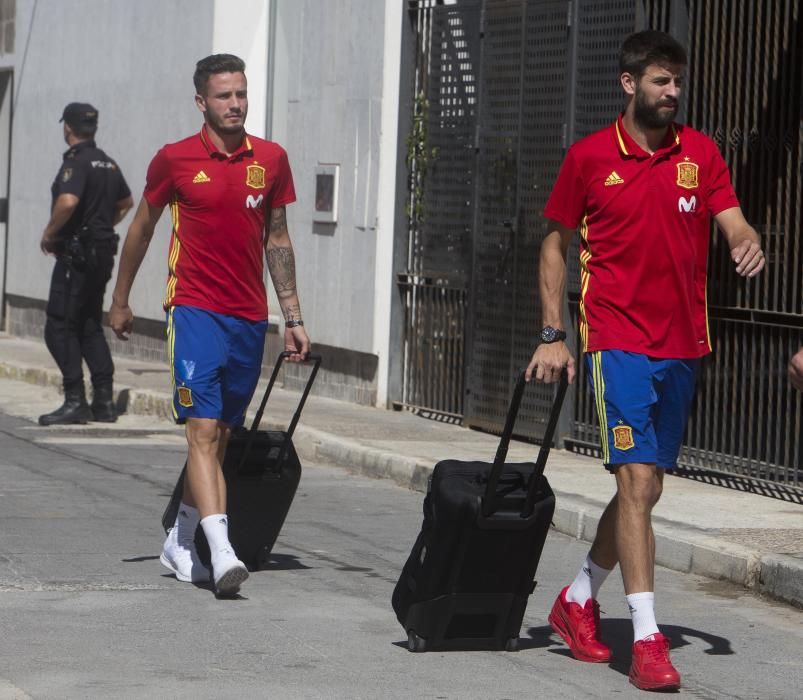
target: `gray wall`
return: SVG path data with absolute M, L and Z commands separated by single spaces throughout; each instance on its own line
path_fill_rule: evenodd
M 192 73 L 197 59 L 212 52 L 214 1 L 210 0 L 138 0 L 134 3 L 111 0 L 17 0 L 16 42 L 14 59 L 15 87 L 11 162 L 7 294 L 46 300 L 53 260 L 39 252 L 38 242 L 49 215 L 50 186 L 66 149 L 58 120 L 66 102 L 87 100 L 99 109 L 97 143 L 119 162 L 137 202 L 141 194 L 148 161 L 163 144 L 183 138 L 200 128 L 201 120 L 193 101 Z M 135 284 L 131 304 L 138 317 L 162 319 L 161 301 L 166 273 L 166 257 L 169 240 L 169 216 L 164 216 Z M 132 215 L 118 227 L 123 234 Z
M 312 340 L 326 358 L 315 387 L 318 393 L 368 404 L 377 401 L 377 354 L 374 309 L 377 239 L 377 212 L 383 84 L 385 2 L 376 0 L 25 0 L 17 0 L 15 55 L 0 57 L 0 65 L 13 66 L 15 90 L 11 162 L 8 272 L 5 287 L 11 333 L 40 336 L 53 259 L 42 255 L 37 245 L 49 213 L 51 183 L 66 148 L 58 119 L 66 102 L 89 101 L 99 109 L 100 119 L 97 143 L 118 161 L 138 202 L 148 162 L 162 145 L 198 131 L 202 122 L 193 102 L 192 72 L 197 59 L 214 51 L 242 52 L 242 46 L 227 45 L 238 37 L 257 41 L 253 24 L 265 20 L 271 8 L 274 59 L 268 108 L 272 138 L 288 150 L 299 200 L 287 210 L 298 261 L 298 277 L 302 306 Z M 131 304 L 139 323 L 132 342 L 113 344 L 113 351 L 149 357 L 162 352 L 162 303 L 169 238 L 169 217 L 164 215 L 133 288 Z M 319 163 L 340 164 L 337 224 L 314 223 L 314 171 Z M 268 82 L 264 62 L 256 61 L 247 71 L 254 85 Z M 279 321 L 279 308 L 269 284 L 272 320 Z M 249 118 L 248 130 L 260 135 L 264 126 Z M 252 23 L 239 32 L 237 24 L 250 16 Z M 270 347 L 281 343 L 274 326 Z M 117 229 L 124 235 L 132 214 Z
M 288 208 L 288 219 L 299 263 L 299 287 L 302 304 L 313 341 L 364 353 L 373 353 L 374 283 L 376 244 L 376 205 L 378 172 L 384 37 L 384 2 L 372 0 L 277 0 L 274 93 L 271 137 L 288 149 L 299 201 Z M 339 213 L 337 224 L 322 224 L 313 222 L 314 172 L 319 163 L 340 164 Z

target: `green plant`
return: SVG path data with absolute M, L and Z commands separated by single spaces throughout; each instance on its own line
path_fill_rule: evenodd
M 429 148 L 427 125 L 429 108 L 429 104 L 422 90 L 416 95 L 411 129 L 406 141 L 407 151 L 406 159 L 410 197 L 406 209 L 407 216 L 413 224 L 419 223 L 425 219 L 424 194 L 424 187 L 427 173 L 432 163 L 437 159 L 438 151 L 436 147 Z

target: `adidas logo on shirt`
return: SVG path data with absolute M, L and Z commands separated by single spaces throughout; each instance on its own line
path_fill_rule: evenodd
M 197 173 L 193 179 L 193 183 L 196 184 L 210 182 L 212 179 L 208 177 L 203 170 L 202 170 Z
M 604 183 L 605 186 L 609 186 L 614 185 L 623 184 L 624 180 L 615 172 L 617 171 L 612 171 L 606 179 Z

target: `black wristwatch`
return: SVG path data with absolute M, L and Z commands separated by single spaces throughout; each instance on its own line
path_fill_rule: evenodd
M 539 335 L 540 341 L 547 344 L 565 340 L 567 336 L 566 332 L 562 330 L 556 329 L 551 326 L 546 326 L 540 331 Z

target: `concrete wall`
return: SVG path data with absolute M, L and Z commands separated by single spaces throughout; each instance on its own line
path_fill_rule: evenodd
M 212 53 L 231 53 L 239 56 L 245 61 L 248 84 L 249 109 L 246 126 L 248 133 L 266 139 L 266 119 L 268 103 L 268 34 L 269 22 L 268 17 L 270 0 L 214 0 L 213 36 Z
M 53 259 L 39 252 L 38 242 L 49 215 L 51 183 L 66 148 L 58 119 L 65 104 L 71 101 L 90 101 L 99 111 L 98 144 L 118 161 L 137 201 L 141 194 L 149 158 L 165 143 L 179 139 L 198 129 L 201 122 L 193 100 L 192 74 L 196 60 L 212 51 L 214 0 L 139 0 L 135 2 L 115 2 L 111 0 L 83 0 L 76 2 L 18 0 L 10 193 L 7 294 L 43 300 L 47 295 Z M 154 320 L 162 317 L 161 303 L 169 238 L 169 218 L 164 216 L 134 287 L 131 305 L 137 315 Z M 124 232 L 131 215 L 118 229 Z
M 193 101 L 192 73 L 197 59 L 213 52 L 232 52 L 246 59 L 249 82 L 248 132 L 276 140 L 288 150 L 299 200 L 287 210 L 298 261 L 298 279 L 303 311 L 313 342 L 326 358 L 316 386 L 319 393 L 369 404 L 385 402 L 389 348 L 388 309 L 393 287 L 390 259 L 393 248 L 398 139 L 397 135 L 400 10 L 393 0 L 143 0 L 130 3 L 113 0 L 17 0 L 15 55 L 0 57 L 14 72 L 14 106 L 11 162 L 8 273 L 5 283 L 9 331 L 26 335 L 40 335 L 53 260 L 42 255 L 37 246 L 50 209 L 50 186 L 65 149 L 58 120 L 66 102 L 89 101 L 99 109 L 100 119 L 97 143 L 118 161 L 138 202 L 148 162 L 159 147 L 199 130 L 202 121 Z M 170 218 L 164 215 L 133 288 L 131 305 L 139 322 L 131 343 L 113 345 L 113 351 L 150 356 L 159 349 Z M 314 222 L 314 171 L 319 164 L 339 164 L 338 219 L 334 224 Z M 268 284 L 273 321 L 281 321 L 272 285 Z M 383 188 L 388 210 L 378 213 Z M 273 335 L 269 348 L 280 346 L 280 336 Z M 124 235 L 132 214 L 118 229 Z
M 312 310 L 311 329 L 317 342 L 368 353 L 373 351 L 373 310 L 377 212 L 376 208 L 382 87 L 384 3 L 373 0 L 277 0 L 277 34 L 272 137 L 288 149 L 299 201 L 288 209 L 288 219 L 299 259 L 299 284 L 303 308 Z M 320 164 L 339 164 L 338 221 L 333 224 L 313 222 L 315 168 Z
M 371 395 L 357 399 L 384 402 L 376 387 L 381 384 L 381 356 L 375 340 L 376 261 L 379 224 L 377 206 L 381 159 L 386 157 L 395 163 L 395 139 L 390 153 L 381 150 L 384 87 L 386 3 L 375 0 L 275 0 L 272 138 L 287 148 L 295 179 L 298 201 L 288 209 L 288 219 L 299 263 L 299 291 L 312 339 L 333 355 L 333 348 L 348 348 L 349 358 L 332 359 L 335 365 L 344 364 L 342 381 L 347 384 L 356 377 L 356 390 Z M 314 221 L 315 170 L 320 164 L 339 164 L 338 218 L 335 224 Z M 398 58 L 392 69 L 398 74 Z

